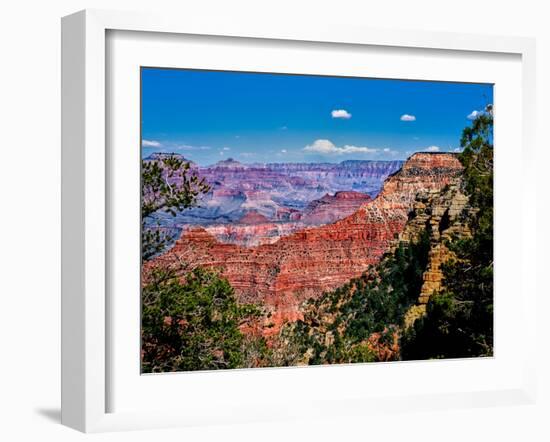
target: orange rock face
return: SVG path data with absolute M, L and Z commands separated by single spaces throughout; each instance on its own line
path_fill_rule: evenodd
M 335 223 L 304 229 L 281 238 L 274 243 L 250 247 L 220 243 L 203 228 L 193 228 L 186 231 L 170 251 L 143 266 L 145 271 L 157 262 L 175 266 L 182 261 L 188 265 L 218 269 L 234 288 L 240 302 L 263 303 L 267 312 L 263 330 L 265 336 L 276 334 L 284 322 L 302 319 L 300 305 L 305 299 L 319 297 L 324 291 L 333 290 L 361 274 L 387 251 L 403 229 L 415 198 L 418 192 L 439 190 L 458 179 L 462 166 L 454 154 L 417 153 L 410 158 L 399 171 L 387 178 L 381 192 L 374 200 L 365 202 L 355 213 Z

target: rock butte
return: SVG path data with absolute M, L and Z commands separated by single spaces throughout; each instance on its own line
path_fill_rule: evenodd
M 270 314 L 266 318 L 261 331 L 266 336 L 277 334 L 284 322 L 302 319 L 300 305 L 305 299 L 318 297 L 325 291 L 335 289 L 361 274 L 371 265 L 377 263 L 382 255 L 391 248 L 403 230 L 418 193 L 439 191 L 449 184 L 455 184 L 459 179 L 462 166 L 456 155 L 448 153 L 417 153 L 410 157 L 401 169 L 386 179 L 381 192 L 374 200 L 364 203 L 355 213 L 334 223 L 300 230 L 271 243 L 249 248 L 237 245 L 220 243 L 203 228 L 188 229 L 168 252 L 143 266 L 145 278 L 149 268 L 159 262 L 177 268 L 179 263 L 219 270 L 233 287 L 240 302 L 250 302 L 262 304 Z
M 332 196 L 328 194 L 317 200 L 312 201 L 306 208 L 301 219 L 304 223 L 315 225 L 327 224 L 332 223 L 352 214 L 365 203 L 372 199 L 368 194 L 352 191 L 341 191 Z

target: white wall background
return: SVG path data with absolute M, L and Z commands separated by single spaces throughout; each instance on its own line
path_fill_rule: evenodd
M 32 440 L 82 441 L 86 436 L 59 425 L 60 291 L 60 17 L 84 8 L 167 11 L 174 14 L 216 15 L 231 20 L 231 16 L 246 15 L 252 20 L 286 21 L 290 18 L 307 26 L 311 21 L 382 27 L 533 36 L 538 38 L 538 121 L 539 133 L 538 190 L 540 194 L 538 267 L 540 276 L 539 335 L 540 398 L 537 405 L 532 406 L 368 416 L 359 421 L 341 419 L 321 422 L 290 422 L 277 425 L 271 424 L 94 435 L 94 441 L 149 441 L 154 439 L 291 441 L 296 440 L 443 440 L 448 441 L 507 440 L 550 441 L 550 381 L 549 332 L 544 323 L 549 307 L 542 276 L 548 262 L 544 250 L 550 247 L 545 227 L 549 213 L 543 202 L 548 200 L 548 145 L 545 138 L 550 112 L 546 103 L 550 96 L 550 16 L 543 1 L 527 0 L 510 2 L 487 0 L 464 0 L 449 2 L 434 0 L 395 0 L 389 1 L 341 0 L 329 2 L 302 0 L 197 0 L 193 1 L 93 0 L 13 0 L 0 6 L 0 145 L 3 151 L 0 160 L 0 439 L 7 441 Z

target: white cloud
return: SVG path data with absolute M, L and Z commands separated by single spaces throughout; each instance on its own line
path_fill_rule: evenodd
M 223 147 L 223 150 L 225 151 L 229 151 L 232 150 L 228 147 Z
M 462 152 L 462 148 L 461 147 L 457 147 L 455 148 L 451 151 L 459 153 Z
M 429 152 L 439 152 L 441 147 L 433 145 L 428 147 L 427 147 L 422 151 Z
M 400 119 L 401 121 L 408 122 L 416 121 L 416 117 L 414 115 L 404 114 L 400 117 Z
M 478 117 L 483 114 L 483 111 L 474 110 L 466 117 L 470 120 L 474 120 Z
M 283 153 L 287 153 L 287 150 L 286 149 L 282 149 L 281 152 Z
M 332 116 L 332 118 L 345 119 L 350 119 L 352 116 L 353 115 L 346 110 L 342 109 L 338 109 L 336 110 L 332 110 L 331 114 Z
M 388 155 L 392 157 L 394 157 L 400 154 L 400 152 L 396 150 L 394 150 L 390 148 L 383 148 L 382 150 L 383 154 L 387 154 L 385 156 L 387 157 Z
M 358 153 L 375 153 L 379 151 L 379 149 L 361 146 L 346 145 L 341 147 L 335 146 L 330 140 L 326 139 L 319 139 L 314 141 L 314 143 L 306 146 L 303 150 L 308 152 L 312 152 L 324 154 L 337 154 L 335 155 Z
M 161 147 L 162 145 L 159 141 L 142 139 L 142 147 Z

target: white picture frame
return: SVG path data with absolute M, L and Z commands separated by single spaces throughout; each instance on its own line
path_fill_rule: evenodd
M 237 408 L 241 414 L 205 413 L 199 410 L 193 416 L 179 409 L 123 412 L 108 412 L 109 376 L 109 347 L 107 335 L 110 314 L 107 296 L 107 245 L 110 240 L 107 227 L 108 177 L 107 132 L 106 36 L 108 31 L 128 31 L 277 40 L 291 42 L 310 42 L 376 46 L 383 48 L 415 48 L 482 53 L 514 54 L 521 57 L 522 90 L 521 129 L 521 155 L 525 188 L 534 179 L 535 145 L 535 41 L 526 38 L 404 31 L 396 32 L 340 26 L 312 25 L 297 27 L 279 23 L 252 23 L 245 20 L 221 23 L 198 20 L 192 17 L 173 17 L 94 10 L 86 10 L 63 18 L 62 25 L 62 349 L 62 423 L 84 432 L 210 424 L 220 422 L 238 422 L 321 416 L 327 413 L 326 407 L 274 406 L 261 413 L 252 405 Z M 333 397 L 324 402 L 338 400 L 340 414 L 362 415 L 374 410 L 400 410 L 482 406 L 515 403 L 533 403 L 535 395 L 534 336 L 535 322 L 524 320 L 525 346 L 520 354 L 524 368 L 521 384 L 509 388 L 486 390 L 479 389 L 461 393 L 432 393 L 424 395 L 379 397 L 376 401 L 368 397 Z M 536 289 L 533 278 L 529 278 L 528 256 L 535 256 L 535 193 L 522 192 L 521 263 L 522 282 L 521 303 L 524 318 L 535 318 L 536 309 Z M 224 377 L 243 376 L 243 371 L 224 373 Z M 358 364 L 355 371 L 364 369 Z

